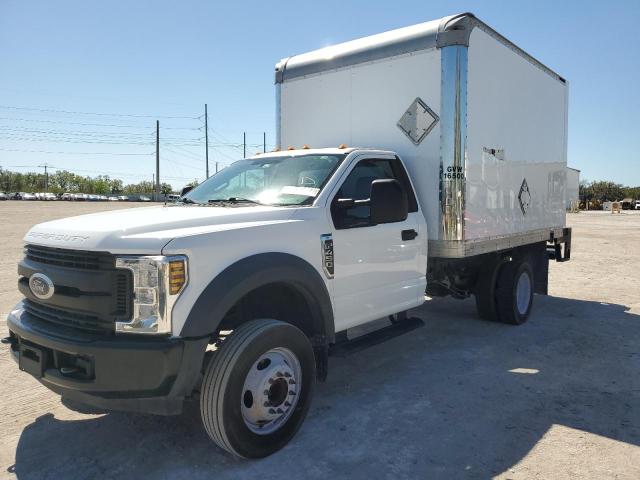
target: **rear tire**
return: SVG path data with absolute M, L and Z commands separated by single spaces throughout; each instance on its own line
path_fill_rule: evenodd
M 235 329 L 231 335 L 222 342 L 206 369 L 202 385 L 200 407 L 203 424 L 210 438 L 220 447 L 237 456 L 247 458 L 259 458 L 267 456 L 282 448 L 292 439 L 304 420 L 309 408 L 315 382 L 315 362 L 312 346 L 304 333 L 292 325 L 277 320 L 261 319 L 248 322 Z
M 489 321 L 499 321 L 496 305 L 496 284 L 501 265 L 498 261 L 492 261 L 485 264 L 479 277 L 477 283 L 475 290 L 475 297 L 477 312 L 480 318 Z
M 533 301 L 534 283 L 533 271 L 530 265 L 527 261 L 514 261 L 505 265 L 500 272 L 498 279 L 496 290 L 496 305 L 498 317 L 501 322 L 514 325 L 519 325 L 525 323 L 528 319 L 532 306 Z

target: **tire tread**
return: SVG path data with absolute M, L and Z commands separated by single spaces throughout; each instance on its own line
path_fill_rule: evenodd
M 218 446 L 235 455 L 242 456 L 231 445 L 224 430 L 223 417 L 223 398 L 230 373 L 229 365 L 233 365 L 242 352 L 245 345 L 261 334 L 262 330 L 280 322 L 276 320 L 264 319 L 248 321 L 235 329 L 231 335 L 222 342 L 218 350 L 213 356 L 204 377 L 202 387 L 202 399 L 200 406 L 202 421 L 208 434 Z

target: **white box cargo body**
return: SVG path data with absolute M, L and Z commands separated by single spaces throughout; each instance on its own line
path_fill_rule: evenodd
M 276 66 L 277 142 L 282 149 L 289 146 L 334 147 L 340 145 L 380 148 L 397 152 L 407 166 L 429 228 L 429 254 L 434 257 L 459 258 L 545 240 L 561 235 L 565 222 L 566 156 L 567 146 L 567 85 L 564 79 L 470 14 L 460 14 L 336 45 L 284 59 Z

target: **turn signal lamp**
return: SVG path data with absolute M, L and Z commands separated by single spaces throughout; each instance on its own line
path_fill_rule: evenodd
M 169 262 L 169 292 L 172 296 L 178 294 L 186 283 L 186 269 L 184 260 L 175 260 Z

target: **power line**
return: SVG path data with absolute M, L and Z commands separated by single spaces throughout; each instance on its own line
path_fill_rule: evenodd
M 192 160 L 201 161 L 202 159 L 195 154 L 179 146 L 174 146 L 174 147 L 183 151 L 184 153 L 180 152 L 176 152 L 176 151 L 165 146 L 165 149 L 170 152 L 176 155 L 182 156 L 188 158 Z
M 8 149 L 0 148 L 0 151 L 14 152 L 27 153 L 33 153 L 56 154 L 69 154 L 92 155 L 103 155 L 142 156 L 149 156 L 154 154 L 152 153 L 125 153 L 103 152 L 60 152 L 37 150 Z
M 51 109 L 46 109 L 0 105 L 0 108 L 5 109 L 23 111 L 31 111 L 49 113 L 75 114 L 78 115 L 94 115 L 101 116 L 120 117 L 143 118 L 152 118 L 175 119 L 187 119 L 196 120 L 201 117 L 197 117 L 182 115 L 176 115 L 172 116 L 166 115 L 154 115 L 132 114 L 113 114 L 109 113 L 87 112 L 71 111 Z
M 132 128 L 153 130 L 154 127 L 137 125 L 108 124 L 102 123 L 71 122 L 67 121 L 59 120 L 28 119 L 16 117 L 4 117 L 0 116 L 0 120 L 20 121 L 29 122 L 44 123 L 87 126 L 100 126 L 118 128 Z M 202 127 L 163 127 L 163 129 L 178 130 L 185 130 L 198 131 L 202 130 Z
M 44 129 L 38 129 L 18 127 L 4 125 L 0 125 L 0 130 L 15 132 L 41 133 L 61 135 L 83 135 L 126 136 L 151 136 L 151 132 L 131 132 L 125 133 L 105 131 L 86 130 L 82 131 L 78 130 L 66 130 Z
M 147 142 L 131 141 L 126 142 L 108 141 L 101 140 L 95 141 L 79 139 L 65 139 L 45 137 L 38 137 L 10 136 L 6 136 L 2 138 L 12 141 L 24 141 L 35 142 L 58 143 L 85 144 L 93 144 L 116 145 L 153 145 L 152 141 Z
M 61 120 L 28 119 L 17 117 L 6 117 L 0 116 L 0 120 L 5 120 L 23 122 L 48 123 L 49 124 L 75 125 L 84 126 L 100 126 L 118 128 L 128 128 L 147 129 L 151 130 L 153 127 L 138 125 L 126 125 L 120 124 L 76 122 L 72 122 Z M 199 130 L 198 128 L 182 127 L 173 127 L 176 128 L 194 130 Z

